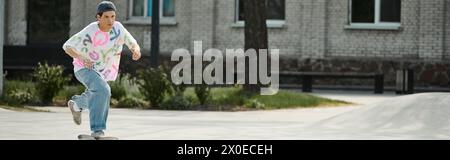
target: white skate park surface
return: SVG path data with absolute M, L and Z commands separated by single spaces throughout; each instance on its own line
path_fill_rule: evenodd
M 328 139 L 412 139 L 450 139 L 450 93 L 427 93 L 399 96 L 393 94 L 375 95 L 368 92 L 360 92 L 320 91 L 312 94 L 324 97 L 357 103 L 356 105 L 340 107 L 331 107 L 288 109 L 263 111 L 229 112 L 183 111 L 144 110 L 128 109 L 111 109 L 108 119 L 108 127 L 106 131 L 106 135 L 118 137 L 123 140 L 169 140 L 173 139 L 190 140 L 251 140 L 255 139 L 268 140 L 292 140 L 313 139 L 317 140 Z M 77 134 L 89 133 L 88 113 L 83 113 L 83 122 L 79 127 L 74 124 L 69 110 L 65 107 L 44 107 L 52 112 L 19 112 L 0 109 L 0 139 L 23 140 L 76 140 Z

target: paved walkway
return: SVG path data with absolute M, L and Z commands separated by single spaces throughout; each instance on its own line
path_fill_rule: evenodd
M 296 133 L 301 133 L 304 126 L 335 116 L 339 114 L 363 107 L 363 105 L 357 105 L 355 106 L 315 108 L 303 109 L 289 109 L 265 111 L 229 112 L 182 111 L 141 110 L 127 109 L 111 109 L 109 116 L 107 135 L 117 136 L 121 139 L 146 139 L 150 140 L 161 139 L 165 140 L 170 139 L 217 139 L 221 140 L 242 139 L 303 139 L 302 135 Z M 88 114 L 84 112 L 82 126 L 77 126 L 72 122 L 72 118 L 69 110 L 64 107 L 43 107 L 53 112 L 48 113 L 40 112 L 17 112 L 0 109 L 0 139 L 64 139 L 75 140 L 77 135 L 81 133 L 89 133 L 89 127 Z M 360 104 L 372 103 L 390 98 L 396 96 L 393 94 L 375 95 L 368 92 L 350 92 L 328 91 L 319 91 L 312 94 L 335 99 L 344 100 Z

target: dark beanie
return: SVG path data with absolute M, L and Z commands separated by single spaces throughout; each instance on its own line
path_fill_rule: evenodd
M 98 14 L 109 11 L 116 11 L 116 7 L 115 7 L 114 3 L 113 3 L 110 1 L 104 1 L 100 2 L 97 6 L 97 14 Z

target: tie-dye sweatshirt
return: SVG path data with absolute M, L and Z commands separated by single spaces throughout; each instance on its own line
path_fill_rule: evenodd
M 99 29 L 98 22 L 94 22 L 90 24 L 81 31 L 74 35 L 63 45 L 63 49 L 65 50 L 70 47 L 75 49 L 81 53 L 83 57 L 87 58 L 94 62 L 94 66 L 93 69 L 97 72 L 107 81 L 113 81 L 117 79 L 120 61 L 121 53 L 123 48 L 123 44 L 125 44 L 130 48 L 137 42 L 133 37 L 124 27 L 121 23 L 116 21 L 113 26 L 112 30 L 108 32 L 104 32 Z M 74 72 L 84 68 L 84 64 L 80 59 L 74 58 L 73 61 L 74 68 Z

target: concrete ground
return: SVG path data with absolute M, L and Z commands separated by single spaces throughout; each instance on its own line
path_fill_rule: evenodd
M 290 109 L 263 111 L 227 112 L 183 111 L 142 110 L 128 109 L 111 109 L 109 116 L 107 135 L 116 136 L 121 139 L 130 140 L 160 140 L 174 139 L 229 140 L 235 139 L 239 140 L 254 139 L 335 139 L 373 139 L 402 139 L 402 135 L 391 137 L 376 136 L 372 137 L 333 136 L 337 131 L 327 132 L 329 130 L 318 130 L 313 125 L 317 123 L 321 123 L 326 120 L 352 111 L 359 110 L 371 104 L 375 104 L 393 99 L 398 96 L 390 92 L 382 95 L 375 95 L 370 92 L 328 91 L 316 91 L 312 94 L 324 97 L 352 102 L 358 105 L 354 105 L 341 107 L 328 107 L 300 109 Z M 75 140 L 78 134 L 85 133 L 89 133 L 89 128 L 88 113 L 83 113 L 83 118 L 82 125 L 78 126 L 74 124 L 69 110 L 65 107 L 44 107 L 41 109 L 47 109 L 51 111 L 50 113 L 42 112 L 18 112 L 0 109 L 0 139 L 9 139 L 30 140 L 43 139 L 58 140 L 62 139 Z M 321 133 L 316 135 L 315 132 Z M 412 138 L 407 136 L 404 138 Z

